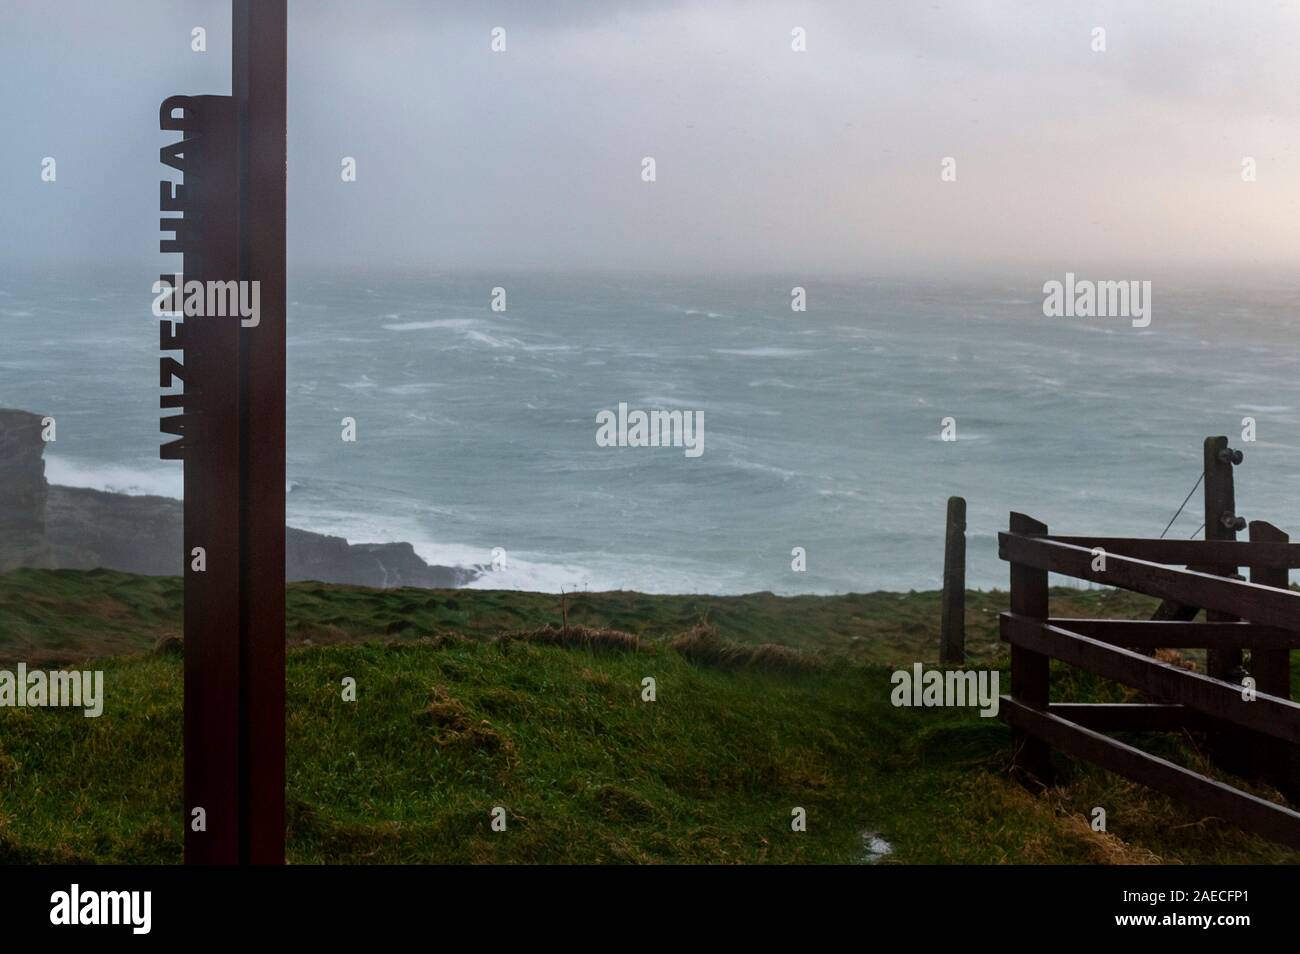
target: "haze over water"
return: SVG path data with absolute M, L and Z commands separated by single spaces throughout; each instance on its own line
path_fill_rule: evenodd
M 946 498 L 956 492 L 969 498 L 969 580 L 974 587 L 1006 586 L 1006 567 L 996 559 L 996 534 L 1012 509 L 1030 513 L 1060 532 L 1157 536 L 1199 475 L 1202 438 L 1223 433 L 1247 455 L 1237 474 L 1239 512 L 1300 534 L 1300 350 L 1294 290 L 1235 291 L 1156 283 L 1151 327 L 1137 330 L 1126 320 L 1044 318 L 1040 280 L 961 286 L 898 281 L 801 281 L 777 277 L 696 279 L 522 273 L 514 276 L 296 270 L 290 272 L 288 506 L 291 524 L 360 541 L 409 541 L 433 564 L 484 564 L 502 546 L 508 564 L 475 585 L 543 590 L 624 588 L 655 592 L 834 592 L 938 587 Z M 35 279 L 0 283 L 0 404 L 57 416 L 59 440 L 46 451 L 51 482 L 179 496 L 181 465 L 157 460 L 157 324 L 135 275 L 72 282 Z M 704 454 L 692 460 L 679 448 L 600 448 L 595 441 L 597 411 L 618 406 L 704 412 Z M 1168 534 L 1186 539 L 1201 523 L 1198 495 Z M 789 309 L 793 284 L 808 287 L 808 312 Z M 491 288 L 507 287 L 507 312 L 489 310 Z M 1239 440 L 1246 415 L 1258 421 L 1258 443 Z M 344 416 L 357 420 L 358 442 L 339 439 Z M 939 439 L 944 417 L 956 418 L 957 442 Z M 806 548 L 807 572 L 791 571 L 793 547 Z
M 1272 0 L 1135 2 L 855 4 L 836 0 L 569 0 L 563 1 L 307 0 L 288 4 L 289 519 L 296 525 L 366 541 L 410 540 L 431 562 L 485 564 L 499 546 L 509 562 L 479 585 L 788 593 L 938 586 L 946 496 L 968 497 L 971 584 L 1006 585 L 994 538 L 1014 508 L 1065 531 L 1157 536 L 1197 478 L 1203 437 L 1226 433 L 1247 455 L 1237 472 L 1239 511 L 1300 533 L 1300 375 L 1296 374 L 1300 171 L 1300 11 Z M 58 483 L 179 494 L 180 465 L 158 461 L 158 330 L 147 289 L 180 260 L 159 253 L 159 162 L 158 106 L 168 95 L 229 92 L 231 49 L 227 0 L 62 0 L 0 8 L 0 238 L 0 402 L 57 416 L 48 474 Z M 1070 272 L 1091 280 L 1152 281 L 1154 313 L 1146 330 L 1117 319 L 1045 319 L 1042 286 Z M 596 414 L 619 406 L 703 412 L 704 450 L 597 447 Z M 1200 522 L 1198 496 L 1169 533 L 1188 537 Z M 1258 443 L 1239 441 L 1244 416 L 1258 419 Z M 342 417 L 357 418 L 358 443 L 340 441 Z M 808 288 L 808 312 L 790 311 L 794 285 Z M 508 290 L 507 312 L 489 310 L 495 286 Z M 943 418 L 956 418 L 957 443 L 939 440 Z M 807 550 L 807 572 L 791 571 L 792 548 Z

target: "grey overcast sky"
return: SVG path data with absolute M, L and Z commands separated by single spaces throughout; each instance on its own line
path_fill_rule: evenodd
M 440 268 L 589 268 L 951 275 L 983 270 L 1296 266 L 1300 250 L 1300 5 L 1291 0 L 1056 2 L 653 0 L 418 2 L 411 0 L 290 0 L 289 251 L 291 264 L 396 264 Z M 169 93 L 229 93 L 229 0 L 3 0 L 0 29 L 0 265 L 7 271 L 81 263 L 157 263 L 158 146 L 175 137 L 157 130 L 158 104 Z M 208 29 L 208 52 L 191 52 L 190 30 Z M 343 156 L 356 157 L 358 181 L 339 180 Z M 44 156 L 58 160 L 56 184 L 39 179 Z M 658 182 L 641 182 L 643 156 L 656 158 Z M 490 30 L 506 29 L 507 52 L 490 51 Z M 940 181 L 941 160 L 956 158 L 957 182 Z M 1258 182 L 1242 182 L 1242 158 L 1257 160 Z M 793 28 L 806 30 L 807 52 L 791 51 Z M 1106 29 L 1106 52 L 1090 49 L 1096 26 Z

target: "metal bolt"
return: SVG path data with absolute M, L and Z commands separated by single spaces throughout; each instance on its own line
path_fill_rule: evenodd
M 1236 531 L 1246 530 L 1247 522 L 1244 517 L 1237 516 L 1230 511 L 1224 511 L 1220 518 L 1221 525 L 1226 529 Z

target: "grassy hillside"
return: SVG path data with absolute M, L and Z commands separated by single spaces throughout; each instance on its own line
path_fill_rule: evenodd
M 894 708 L 889 701 L 891 669 L 934 657 L 938 597 L 932 593 L 784 599 L 762 594 L 734 598 L 580 594 L 568 603 L 570 624 L 628 630 L 636 641 L 584 629 L 566 639 L 540 627 L 559 623 L 559 600 L 547 595 L 479 591 L 385 591 L 295 583 L 290 589 L 288 849 L 291 862 L 862 862 L 873 835 L 890 842 L 892 862 L 1300 861 L 1299 857 L 1097 770 L 1062 760 L 1065 785 L 1034 797 L 1006 779 L 1009 737 L 1004 726 L 971 710 Z M 179 632 L 179 581 L 101 572 L 23 571 L 0 577 L 0 651 L 10 658 L 76 659 L 106 653 L 106 714 L 95 720 L 67 710 L 0 709 L 0 861 L 176 862 L 181 846 L 181 665 L 173 651 L 151 651 L 158 637 Z M 1116 594 L 1053 591 L 1062 615 L 1141 615 L 1149 604 Z M 1005 595 L 970 594 L 971 643 L 988 665 L 1004 665 L 993 622 Z M 1063 690 L 1077 698 L 1123 698 L 1123 690 L 1060 673 Z M 1204 767 L 1188 741 L 1169 736 L 1142 742 L 1180 761 Z M 1107 807 L 1110 834 L 1092 833 L 1086 820 L 1093 805 Z M 495 833 L 488 824 L 495 805 L 507 809 L 508 829 Z M 808 831 L 790 831 L 791 808 L 807 809 Z M 357 680 L 357 702 L 340 698 L 343 678 Z M 642 679 L 656 679 L 657 701 L 642 702 Z M 703 619 L 713 628 L 681 638 Z M 760 642 L 788 647 L 753 651 Z
M 739 596 L 659 596 L 630 592 L 574 593 L 566 599 L 569 624 L 616 629 L 649 638 L 677 634 L 705 620 L 725 638 L 746 643 L 777 643 L 866 663 L 896 666 L 937 659 L 939 594 L 881 592 L 828 597 L 778 597 L 766 592 Z M 180 578 L 134 576 L 113 571 L 21 570 L 0 576 L 0 662 L 63 661 L 148 652 L 161 636 L 181 634 L 182 586 Z M 326 645 L 376 639 L 411 639 L 435 633 L 453 633 L 472 638 L 490 638 L 504 632 L 561 624 L 558 596 L 514 591 L 386 589 L 294 582 L 287 587 L 288 644 Z M 1054 589 L 1054 611 L 1063 616 L 1149 617 L 1153 600 L 1127 593 Z M 968 650 L 978 660 L 994 659 L 1004 652 L 997 634 L 997 614 L 1006 608 L 1005 593 L 968 593 Z

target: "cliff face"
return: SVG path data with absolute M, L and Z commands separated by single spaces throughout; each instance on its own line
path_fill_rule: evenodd
M 183 509 L 180 500 L 154 496 L 134 496 L 53 485 L 50 489 L 46 518 L 47 533 L 56 566 L 70 569 L 92 569 L 98 567 L 148 575 L 181 575 L 183 566 Z
M 182 576 L 184 563 L 183 502 L 171 498 L 115 494 L 96 490 L 46 485 L 39 416 L 20 411 L 0 410 L 0 572 L 20 567 L 103 568 L 148 575 Z M 431 566 L 422 560 L 409 543 L 349 544 L 345 539 L 286 527 L 286 578 L 377 587 L 410 586 L 432 588 L 458 587 L 478 577 L 480 568 Z
M 305 580 L 382 587 L 410 586 L 432 588 L 451 588 L 463 585 L 478 577 L 480 570 L 460 567 L 430 566 L 420 558 L 409 543 L 385 543 L 349 544 L 344 538 L 318 534 L 289 527 L 286 531 L 286 575 L 288 580 Z
M 55 485 L 50 487 L 46 525 L 55 566 L 74 569 L 106 568 L 148 575 L 181 575 L 183 571 L 183 505 L 179 500 L 150 496 L 130 496 Z M 349 544 L 345 539 L 286 527 L 286 579 L 382 587 L 413 586 L 431 588 L 449 588 L 462 585 L 479 575 L 476 570 L 426 565 L 409 543 Z
M 46 540 L 45 517 L 48 486 L 45 476 L 43 454 L 45 445 L 41 438 L 41 417 L 21 410 L 0 409 L 0 573 L 21 566 L 48 567 L 53 564 Z

